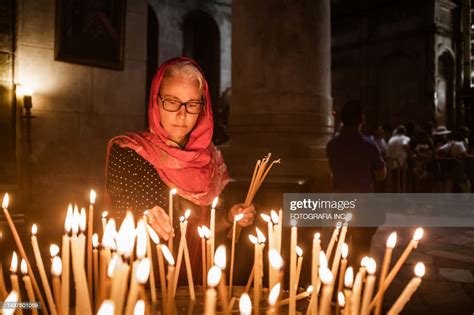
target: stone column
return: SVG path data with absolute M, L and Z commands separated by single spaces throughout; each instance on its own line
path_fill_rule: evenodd
M 330 0 L 313 0 L 291 1 L 280 0 L 268 1 L 240 0 L 233 2 L 232 13 L 232 95 L 229 121 L 231 138 L 230 142 L 222 148 L 231 176 L 236 181 L 232 186 L 246 190 L 256 161 L 268 152 L 272 152 L 275 158 L 281 157 L 282 163 L 273 168 L 263 187 L 267 191 L 259 194 L 265 205 L 281 206 L 282 198 L 274 199 L 276 193 L 295 191 L 324 191 L 329 188 L 330 180 L 325 151 L 325 147 L 333 131 L 331 88 L 331 77 Z M 274 191 L 269 195 L 264 195 L 270 191 Z

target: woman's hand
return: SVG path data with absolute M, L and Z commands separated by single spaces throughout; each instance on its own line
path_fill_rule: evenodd
M 167 213 L 159 206 L 155 206 L 147 212 L 146 216 L 149 225 L 156 231 L 160 238 L 167 240 L 173 235 L 173 229 L 170 223 L 170 219 Z
M 253 204 L 252 203 L 249 207 L 245 207 L 243 203 L 239 203 L 241 204 L 236 204 L 232 206 L 228 213 L 228 217 L 230 222 L 233 222 L 235 216 L 241 213 L 243 214 L 243 217 L 236 223 L 240 225 L 240 226 L 245 227 L 252 225 L 256 214 L 255 208 Z

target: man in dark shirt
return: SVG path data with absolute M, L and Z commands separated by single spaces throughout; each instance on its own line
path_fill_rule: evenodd
M 333 175 L 333 192 L 340 193 L 374 193 L 375 181 L 382 180 L 386 177 L 387 171 L 383 158 L 376 144 L 368 137 L 362 135 L 360 130 L 364 119 L 362 107 L 359 101 L 349 101 L 343 106 L 342 113 L 342 118 L 343 126 L 339 134 L 329 141 L 327 145 L 327 154 L 331 171 Z M 378 227 L 362 227 L 360 228 L 349 228 L 349 236 L 352 240 L 352 246 L 353 250 L 351 254 L 354 266 L 358 264 L 362 257 L 370 254 L 370 248 L 371 240 Z

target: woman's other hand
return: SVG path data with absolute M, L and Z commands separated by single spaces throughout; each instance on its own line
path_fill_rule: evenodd
M 255 208 L 253 204 L 247 207 L 245 207 L 243 203 L 239 203 L 241 204 L 236 204 L 232 206 L 228 214 L 229 221 L 232 222 L 234 221 L 234 217 L 242 212 L 243 216 L 237 223 L 237 224 L 241 225 L 239 226 L 246 227 L 252 225 L 256 214 Z
M 170 219 L 167 213 L 159 206 L 156 206 L 146 212 L 148 213 L 146 215 L 148 223 L 157 233 L 159 237 L 167 241 L 173 234 L 173 229 L 170 223 Z

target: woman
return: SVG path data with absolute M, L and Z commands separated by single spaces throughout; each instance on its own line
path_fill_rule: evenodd
M 209 225 L 209 206 L 215 196 L 219 196 L 229 180 L 225 164 L 220 151 L 211 142 L 213 130 L 212 108 L 207 83 L 199 66 L 190 58 L 175 58 L 163 64 L 158 70 L 153 80 L 150 95 L 148 111 L 149 130 L 138 133 L 129 133 L 111 139 L 108 146 L 107 175 L 106 188 L 112 210 L 122 212 L 128 210 L 141 212 L 148 209 L 148 222 L 162 239 L 168 240 L 175 230 L 179 230 L 179 218 L 187 208 L 192 208 L 192 213 L 189 222 L 187 235 L 191 258 L 198 264 L 200 246 L 196 228 L 200 225 Z M 244 213 L 244 218 L 238 222 L 243 227 L 252 225 L 256 211 L 253 206 L 246 207 L 242 204 L 236 204 L 228 211 L 218 210 L 221 221 L 216 222 L 216 229 L 230 227 L 234 216 L 239 213 Z M 174 227 L 170 226 L 168 214 L 164 209 L 168 209 L 168 193 L 171 188 L 177 188 L 177 194 L 174 198 Z

